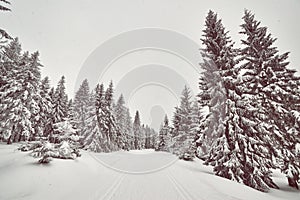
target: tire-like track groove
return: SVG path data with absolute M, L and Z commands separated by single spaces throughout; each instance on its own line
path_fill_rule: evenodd
M 97 196 L 93 198 L 91 199 L 100 200 L 111 200 L 114 196 L 115 192 L 116 193 L 124 179 L 126 175 L 124 174 L 120 174 L 112 184 L 103 195 L 99 194 L 99 191 L 96 192 L 94 196 Z M 90 153 L 88 154 L 97 162 L 101 165 L 102 165 L 96 156 Z
M 102 195 L 103 196 L 98 199 L 100 200 L 111 200 L 116 193 L 119 188 L 125 177 L 125 175 L 120 175 L 119 179 L 118 177 L 117 179 L 105 193 L 106 194 Z
M 168 177 L 170 181 L 171 181 L 176 190 L 183 199 L 184 200 L 195 200 L 192 196 L 185 188 L 182 184 L 180 184 L 172 174 L 169 170 L 168 172 Z

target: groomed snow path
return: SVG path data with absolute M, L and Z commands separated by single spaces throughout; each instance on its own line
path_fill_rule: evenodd
M 37 160 L 31 157 L 26 153 L 16 151 L 17 146 L 0 144 L 0 200 L 17 199 L 56 200 L 60 199 L 67 200 L 104 200 L 108 199 L 131 200 L 236 200 L 256 200 L 300 199 L 300 192 L 290 188 L 287 185 L 285 177 L 276 171 L 273 178 L 282 190 L 272 190 L 268 193 L 263 193 L 242 185 L 213 175 L 211 167 L 203 166 L 201 160 L 196 160 L 192 162 L 187 162 L 177 159 L 173 155 L 161 152 L 145 151 L 117 152 L 106 154 L 99 154 L 86 152 L 82 152 L 82 156 L 76 160 L 54 160 L 48 165 L 43 165 L 37 164 Z

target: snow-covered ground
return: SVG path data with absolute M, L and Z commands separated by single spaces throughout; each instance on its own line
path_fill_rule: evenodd
M 280 186 L 281 190 L 272 190 L 268 193 L 263 193 L 242 185 L 213 175 L 211 167 L 203 166 L 201 161 L 187 162 L 178 159 L 174 156 L 170 154 L 161 152 L 156 152 L 149 150 L 143 151 L 117 152 L 106 154 L 101 154 L 82 152 L 82 157 L 75 160 L 61 160 L 55 159 L 48 165 L 37 164 L 37 160 L 29 156 L 29 153 L 20 152 L 16 150 L 17 146 L 0 144 L 0 199 L 38 199 L 36 200 L 44 199 L 55 200 L 59 199 L 74 200 L 76 199 L 83 200 L 89 199 L 94 200 L 102 199 L 139 200 L 180 200 L 232 200 L 243 199 L 256 200 L 300 199 L 300 192 L 290 188 L 287 185 L 285 177 L 278 172 L 274 172 L 274 178 L 276 182 Z

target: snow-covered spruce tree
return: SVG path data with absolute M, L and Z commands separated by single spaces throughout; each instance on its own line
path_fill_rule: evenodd
M 174 128 L 172 132 L 172 138 L 170 144 L 170 151 L 176 154 L 177 155 L 181 156 L 186 153 L 190 154 L 192 158 L 194 156 L 194 152 L 193 143 L 195 136 L 194 132 L 192 128 L 193 121 L 192 120 L 192 102 L 191 98 L 192 98 L 190 89 L 186 86 L 185 86 L 182 92 L 180 107 L 175 110 L 173 123 L 177 124 L 173 124 Z
M 241 26 L 242 28 L 241 34 L 245 35 L 246 39 L 242 40 L 243 47 L 240 53 L 245 64 L 240 67 L 244 71 L 243 76 L 246 80 L 243 85 L 244 92 L 252 96 L 250 104 L 257 109 L 252 111 L 252 117 L 257 120 L 257 129 L 260 141 L 264 143 L 265 152 L 264 157 L 270 159 L 276 158 L 279 162 L 279 166 L 286 175 L 290 186 L 298 188 L 297 181 L 299 181 L 299 176 L 300 170 L 299 163 L 295 162 L 295 146 L 299 140 L 296 135 L 290 132 L 292 126 L 288 126 L 293 118 L 292 114 L 299 109 L 292 104 L 299 102 L 299 78 L 295 77 L 295 71 L 287 69 L 288 62 L 286 61 L 288 57 L 288 53 L 279 55 L 277 48 L 272 45 L 277 40 L 267 33 L 267 28 L 260 26 L 260 22 L 254 19 L 254 15 L 249 11 L 246 10 L 243 18 L 244 22 Z M 279 167 L 273 165 L 270 160 L 269 167 Z
M 156 150 L 159 151 L 169 151 L 170 135 L 170 130 L 169 121 L 167 115 L 165 115 L 164 121 L 160 128 L 158 137 L 157 146 Z
M 54 123 L 60 122 L 65 120 L 64 119 L 67 117 L 68 105 L 68 97 L 65 90 L 65 78 L 66 77 L 62 76 L 58 83 L 57 87 L 56 87 L 53 99 L 53 109 Z
M 136 113 L 134 119 L 133 125 L 134 141 L 134 149 L 141 149 L 141 136 L 142 138 L 141 131 L 141 124 L 140 120 L 139 111 L 136 111 Z
M 0 124 L 1 140 L 7 141 L 7 140 L 11 134 L 11 127 L 8 127 L 7 121 L 9 113 L 9 111 L 10 113 L 12 108 L 10 108 L 11 104 L 11 103 L 6 100 L 5 98 L 9 93 L 7 93 L 8 89 L 14 84 L 13 81 L 19 69 L 19 65 L 21 56 L 21 45 L 18 40 L 18 38 L 15 38 L 15 39 L 11 41 L 1 49 L 0 66 L 0 102 L 1 109 L 0 110 Z M 11 90 L 10 93 L 10 97 L 11 96 L 15 93 Z
M 130 114 L 129 108 L 126 108 L 125 117 L 125 129 L 126 134 L 127 148 L 125 149 L 133 149 L 134 145 L 132 144 L 134 144 L 133 129 L 133 125 L 132 118 Z
M 222 75 L 220 71 L 224 71 L 228 69 L 228 60 L 233 58 L 228 57 L 233 55 L 225 55 L 225 48 L 232 48 L 232 44 L 227 35 L 221 21 L 217 19 L 217 15 L 212 11 L 210 9 L 205 21 L 205 27 L 201 40 L 204 47 L 202 50 L 202 54 L 204 61 L 201 65 L 203 71 L 199 80 L 199 86 L 200 92 L 198 95 L 199 101 L 201 108 L 208 107 L 208 112 L 201 122 L 199 128 L 197 145 L 204 151 L 201 156 L 207 154 L 209 150 L 202 146 L 211 147 L 216 138 L 217 138 L 224 133 L 225 110 L 226 92 L 223 84 Z
M 5 80 L 1 86 L 1 125 L 4 130 L 4 139 L 9 143 L 15 142 L 23 140 L 28 140 L 34 133 L 33 125 L 35 120 L 33 114 L 38 113 L 37 101 L 39 93 L 40 71 L 40 65 L 38 57 L 38 51 L 30 55 L 27 51 L 21 55 L 21 47 L 17 40 L 13 40 L 4 50 L 6 55 L 3 59 L 5 68 L 3 69 L 12 70 L 3 77 L 0 78 Z
M 75 95 L 74 102 L 73 102 L 75 118 L 77 119 L 76 126 L 78 128 L 79 132 L 81 132 L 85 126 L 86 121 L 88 112 L 88 106 L 90 99 L 90 91 L 89 84 L 87 79 L 83 80 L 83 81 Z
M 104 133 L 108 139 L 110 146 L 111 150 L 113 151 L 118 150 L 122 148 L 125 148 L 126 142 L 124 135 L 120 131 L 116 125 L 116 122 L 113 113 L 113 85 L 112 81 L 111 81 L 106 91 L 105 92 L 105 96 L 103 106 L 104 115 L 105 119 L 104 120 L 104 124 L 99 125 L 104 127 L 103 128 Z
M 206 164 L 213 165 L 215 174 L 244 184 L 261 191 L 267 191 L 269 187 L 277 187 L 270 178 L 270 171 L 269 169 L 272 165 L 272 161 L 269 155 L 268 142 L 263 140 L 263 136 L 258 133 L 257 126 L 260 121 L 258 118 L 254 117 L 253 113 L 257 108 L 257 104 L 251 104 L 255 100 L 252 95 L 246 92 L 244 83 L 245 79 L 237 77 L 236 56 L 236 52 L 233 48 L 233 44 L 228 36 L 220 20 L 217 19 L 217 15 L 210 11 L 206 20 L 206 28 L 203 41 L 205 46 L 204 53 L 204 77 L 208 83 L 207 86 L 214 92 L 210 92 L 209 111 L 208 122 L 204 124 L 209 126 L 205 131 L 211 129 L 216 140 L 212 142 L 212 146 L 206 159 Z M 210 83 L 211 79 L 214 83 Z
M 84 141 L 83 141 L 85 148 L 95 151 L 102 151 L 106 152 L 115 151 L 126 147 L 126 141 L 124 136 L 125 135 L 121 133 L 116 124 L 115 118 L 113 114 L 113 83 L 111 82 L 105 93 L 103 84 L 97 85 L 96 89 L 95 102 L 96 111 L 95 109 L 96 117 L 94 115 L 92 109 L 89 109 L 88 116 L 87 125 L 83 131 Z M 99 127 L 96 126 L 95 121 L 96 119 Z
M 132 125 L 131 118 L 129 113 L 129 109 L 125 106 L 125 103 L 123 95 L 121 94 L 115 106 L 114 107 L 114 115 L 117 127 L 123 137 L 123 141 L 127 141 L 125 144 L 127 145 L 123 147 L 126 149 L 129 149 L 129 142 L 132 131 Z
M 63 121 L 67 120 L 68 112 L 68 97 L 65 91 L 65 78 L 66 77 L 62 76 L 58 83 L 58 84 L 53 95 L 52 103 L 53 107 L 52 111 L 53 119 L 53 125 L 57 123 L 63 122 Z M 58 139 L 58 135 L 55 135 L 51 133 L 50 136 L 50 142 L 54 142 L 55 143 L 59 142 Z
M 107 138 L 105 136 L 102 132 L 102 129 L 100 128 L 100 124 L 104 123 L 101 116 L 104 115 L 102 108 L 104 101 L 104 85 L 102 84 L 97 84 L 96 88 L 95 89 L 95 93 L 90 95 L 90 100 L 88 104 L 87 112 L 87 116 L 86 123 L 81 132 L 83 140 L 82 141 L 84 148 L 95 152 L 108 152 L 111 150 L 110 149 Z
M 35 137 L 39 136 L 42 137 L 48 137 L 49 135 L 49 127 L 47 126 L 53 126 L 51 125 L 52 111 L 52 101 L 50 95 L 49 97 L 50 87 L 50 82 L 48 77 L 46 76 L 41 82 L 39 91 L 39 95 L 37 100 L 38 106 L 38 114 L 35 115 L 35 123 L 33 128 L 35 129 Z M 38 139 L 33 137 L 32 139 Z

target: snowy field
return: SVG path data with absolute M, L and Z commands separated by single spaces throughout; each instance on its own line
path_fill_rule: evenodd
M 75 160 L 60 160 L 56 159 L 48 165 L 37 164 L 37 160 L 33 158 L 27 153 L 21 152 L 16 150 L 17 146 L 0 144 L 0 200 L 19 199 L 54 200 L 58 199 L 71 200 L 80 200 L 84 199 L 99 200 L 101 199 L 140 200 L 230 200 L 246 199 L 253 200 L 279 200 L 300 199 L 300 192 L 294 189 L 288 187 L 285 177 L 278 172 L 273 173 L 275 181 L 280 186 L 281 190 L 272 190 L 268 193 L 263 193 L 242 185 L 213 175 L 211 167 L 203 166 L 201 160 L 196 160 L 192 162 L 185 162 L 168 153 L 156 152 L 149 150 L 125 152 L 117 152 L 105 154 L 101 154 L 82 152 L 82 157 Z

